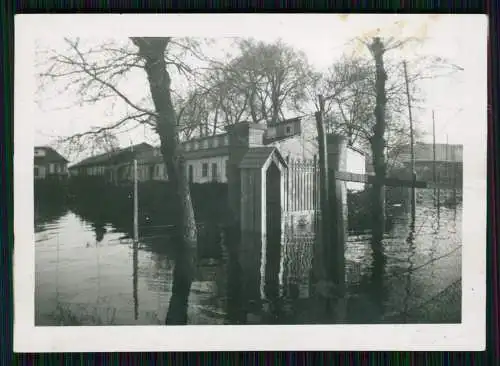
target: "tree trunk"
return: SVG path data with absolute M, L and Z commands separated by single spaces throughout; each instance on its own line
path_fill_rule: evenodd
M 376 94 L 376 104 L 374 112 L 375 116 L 375 125 L 373 129 L 373 135 L 370 141 L 372 152 L 375 175 L 375 180 L 372 189 L 372 248 L 376 256 L 382 253 L 382 241 L 385 228 L 385 187 L 384 182 L 386 174 L 386 168 L 384 148 L 385 148 L 385 141 L 384 137 L 386 125 L 385 117 L 386 99 L 385 85 L 387 76 L 384 67 L 383 55 L 384 53 L 384 46 L 378 37 L 373 40 L 371 50 L 375 61 L 376 69 L 376 78 L 375 82 Z
M 187 317 L 188 301 L 196 263 L 197 230 L 188 182 L 186 177 L 184 163 L 178 140 L 175 112 L 172 102 L 170 90 L 170 76 L 167 70 L 164 55 L 169 38 L 133 38 L 134 43 L 139 47 L 139 54 L 145 59 L 145 70 L 147 74 L 151 93 L 157 114 L 156 128 L 160 138 L 162 155 L 166 165 L 171 188 L 176 192 L 174 204 L 177 214 L 177 220 L 173 237 L 173 244 L 175 248 L 175 266 L 173 274 L 173 283 L 172 294 L 166 318 L 166 324 L 187 324 Z
M 258 123 L 259 119 L 258 120 L 257 114 L 255 108 L 255 99 L 256 95 L 255 88 L 257 86 L 252 86 L 252 90 L 250 96 L 250 112 L 252 119 L 253 123 Z

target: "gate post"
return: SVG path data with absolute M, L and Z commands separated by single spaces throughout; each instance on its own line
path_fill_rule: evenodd
M 327 263 L 326 268 L 330 278 L 339 289 L 343 289 L 345 285 L 345 243 L 347 235 L 347 221 L 348 217 L 347 206 L 347 191 L 346 182 L 340 181 L 336 179 L 336 171 L 347 171 L 347 145 L 345 139 L 341 135 L 327 134 L 327 145 L 329 176 L 329 196 L 331 220 L 331 242 L 326 244 L 327 249 L 326 257 Z
M 227 127 L 228 137 L 228 147 L 229 155 L 227 167 L 229 213 L 227 240 L 227 248 L 229 257 L 228 270 L 228 312 L 232 323 L 245 323 L 249 297 L 245 290 L 245 283 L 252 282 L 249 276 L 249 266 L 254 266 L 253 257 L 247 255 L 252 246 L 247 240 L 250 233 L 242 232 L 242 206 L 249 197 L 245 197 L 242 193 L 242 172 L 239 166 L 243 158 L 251 146 L 262 146 L 265 127 L 261 125 L 257 125 L 246 122 L 241 122 Z

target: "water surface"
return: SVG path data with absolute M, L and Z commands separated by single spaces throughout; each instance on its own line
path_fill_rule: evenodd
M 35 324 L 40 325 L 144 325 L 163 324 L 171 293 L 173 263 L 165 234 L 156 234 L 150 230 L 141 237 L 139 245 L 134 246 L 128 234 L 108 223 L 87 221 L 73 210 L 63 206 L 49 208 L 38 207 L 35 221 L 35 286 Z M 412 224 L 404 211 L 394 215 L 392 228 L 387 234 L 384 244 L 386 259 L 382 264 L 373 261 L 369 234 L 350 234 L 346 250 L 348 293 L 347 322 L 360 323 L 383 322 L 460 322 L 460 288 L 453 293 L 458 297 L 452 304 L 446 303 L 447 311 L 429 310 L 429 304 L 433 304 L 461 280 L 461 206 L 450 208 L 442 207 L 438 210 L 428 203 L 418 206 L 416 222 Z M 192 287 L 188 314 L 190 324 L 224 324 L 227 305 L 225 297 L 226 282 L 224 266 L 215 262 L 202 265 L 199 269 Z M 314 238 L 309 234 L 294 230 L 294 234 L 290 236 L 289 245 L 294 244 L 294 255 L 306 261 Z M 299 297 L 307 297 L 307 279 L 298 277 L 297 261 L 287 261 L 286 276 L 299 284 Z

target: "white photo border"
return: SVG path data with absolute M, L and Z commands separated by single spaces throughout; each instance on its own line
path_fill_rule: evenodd
M 15 20 L 15 95 L 14 152 L 14 225 L 15 243 L 13 263 L 14 281 L 14 352 L 190 351 L 283 350 L 449 350 L 483 350 L 485 346 L 486 270 L 486 185 L 487 89 L 486 63 L 487 17 L 483 15 L 448 15 L 454 17 L 462 17 L 485 51 L 478 55 L 477 77 L 484 87 L 484 92 L 472 95 L 481 111 L 471 123 L 464 149 L 463 223 L 467 223 L 463 229 L 462 323 L 453 325 L 340 325 L 207 326 L 117 326 L 43 327 L 34 325 L 34 281 L 33 172 L 34 120 L 38 117 L 33 106 L 35 97 L 34 44 L 37 37 L 89 36 L 168 35 L 195 36 L 250 36 L 256 32 L 280 32 L 283 24 L 293 22 L 298 28 L 311 27 L 321 30 L 318 25 L 328 16 L 335 21 L 338 15 L 290 14 L 135 15 L 16 15 Z M 401 17 L 413 17 L 429 15 L 350 15 L 350 17 L 364 17 L 363 22 L 383 23 Z

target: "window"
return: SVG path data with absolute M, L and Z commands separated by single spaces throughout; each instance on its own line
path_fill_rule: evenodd
M 49 166 L 49 173 L 52 173 L 50 174 L 54 173 L 55 167 L 53 163 L 50 163 Z
M 158 177 L 160 176 L 160 165 L 155 165 L 155 176 Z
M 220 138 L 217 137 L 213 138 L 213 146 L 214 148 L 218 147 L 219 143 L 219 139 Z
M 226 179 L 228 179 L 229 165 L 229 159 L 226 159 L 225 162 L 225 173 Z
M 212 163 L 212 180 L 215 181 L 217 180 L 218 176 L 218 174 L 217 163 Z
M 285 134 L 287 135 L 291 135 L 292 133 L 292 127 L 291 125 L 287 125 L 285 128 Z
M 199 143 L 200 142 L 196 141 L 192 144 L 194 145 L 193 148 L 195 150 L 199 148 Z
M 229 135 L 225 135 L 223 140 L 223 144 L 226 146 L 229 145 Z
M 448 178 L 449 174 L 449 165 L 446 163 L 444 163 L 441 168 L 441 177 L 446 178 Z
M 275 127 L 271 127 L 267 129 L 266 133 L 266 137 L 270 139 L 272 139 L 276 137 L 276 129 Z
M 39 169 L 38 167 L 34 167 L 34 177 L 39 177 Z
M 202 166 L 202 177 L 207 177 L 208 175 L 208 163 L 203 163 Z
M 205 149 L 209 147 L 208 144 L 208 139 L 205 139 L 203 142 L 203 148 L 205 148 Z
M 194 166 L 190 165 L 188 167 L 188 179 L 189 183 L 193 183 L 193 167 Z

